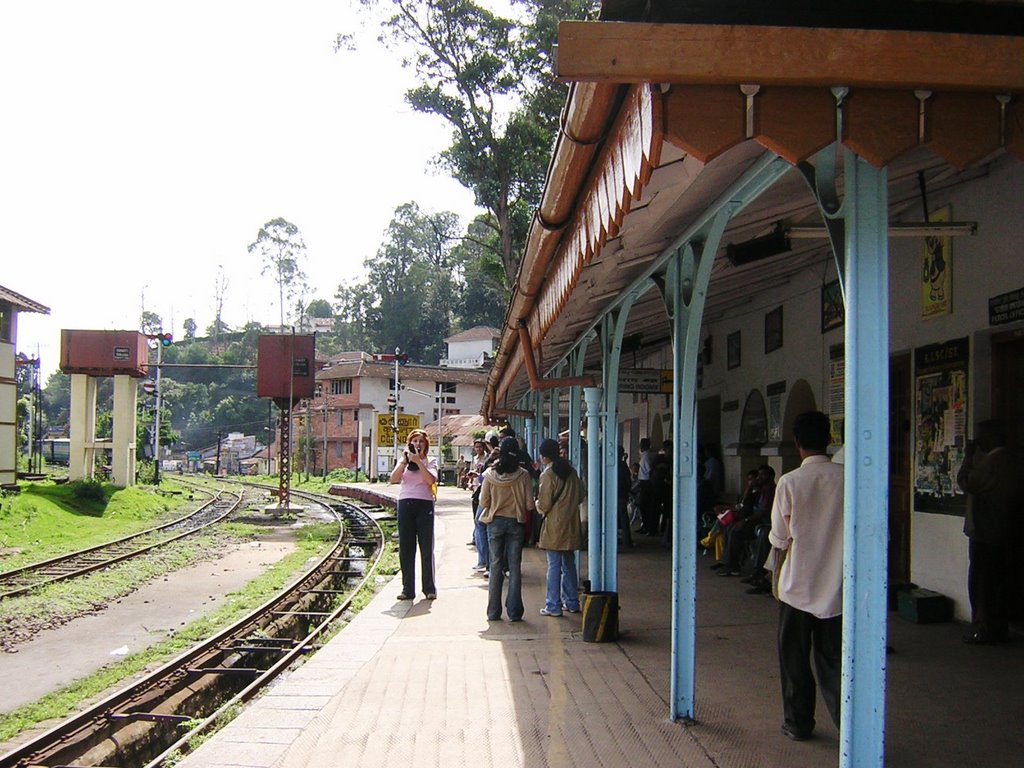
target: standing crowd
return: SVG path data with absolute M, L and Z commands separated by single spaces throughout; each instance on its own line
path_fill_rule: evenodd
M 704 524 L 702 547 L 716 552 L 716 568 L 722 576 L 740 576 L 746 563 L 751 593 L 773 592 L 779 601 L 778 648 L 783 705 L 783 734 L 796 741 L 810 738 L 814 730 L 815 688 L 817 683 L 833 722 L 839 724 L 842 621 L 843 506 L 843 468 L 827 456 L 831 425 L 825 413 L 808 412 L 797 417 L 792 431 L 801 464 L 775 482 L 775 471 L 765 464 L 749 474 L 742 498 L 731 506 L 715 506 L 721 483 L 721 465 L 711 450 L 699 448 L 698 525 Z M 522 596 L 522 550 L 530 543 L 547 552 L 546 596 L 540 615 L 554 617 L 581 611 L 576 557 L 583 544 L 581 509 L 586 494 L 582 480 L 554 439 L 545 440 L 539 445 L 540 464 L 536 467 L 523 444 L 509 427 L 476 442 L 472 459 L 464 468 L 473 493 L 474 541 L 479 556 L 475 571 L 488 578 L 487 621 L 521 622 L 525 611 Z M 397 511 L 402 582 L 401 600 L 413 599 L 416 589 L 415 553 L 419 547 L 423 593 L 428 600 L 436 599 L 433 550 L 433 516 L 438 472 L 436 460 L 428 458 L 429 437 L 417 429 L 391 475 L 392 482 L 401 484 Z M 630 490 L 619 494 L 619 520 L 626 546 L 630 546 L 630 506 L 639 519 L 639 533 L 659 537 L 668 544 L 671 528 L 671 443 L 666 441 L 657 454 L 646 437 L 633 474 L 620 447 L 619 483 Z
M 500 621 L 503 613 L 511 623 L 522 621 L 525 609 L 522 598 L 522 550 L 529 544 L 547 551 L 547 596 L 540 615 L 555 617 L 581 611 L 576 555 L 583 545 L 581 506 L 586 498 L 583 482 L 555 439 L 544 440 L 539 447 L 540 467 L 536 466 L 512 428 L 506 427 L 474 442 L 474 456 L 464 466 L 467 486 L 471 488 L 474 529 L 473 542 L 479 557 L 474 572 L 488 579 L 487 620 Z M 436 495 L 437 461 L 426 457 L 429 439 L 424 431 L 412 431 L 409 444 L 391 475 L 391 482 L 401 484 L 397 509 L 400 565 L 403 585 L 398 600 L 414 599 L 416 588 L 415 554 L 418 545 L 424 594 L 428 600 L 436 599 L 433 547 L 433 500 Z

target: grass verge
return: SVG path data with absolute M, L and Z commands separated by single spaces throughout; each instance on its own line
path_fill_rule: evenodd
M 26 729 L 50 719 L 65 717 L 81 708 L 82 704 L 121 684 L 128 678 L 170 659 L 233 623 L 278 593 L 308 561 L 334 542 L 336 527 L 329 524 L 304 526 L 297 538 L 296 550 L 273 565 L 265 574 L 249 583 L 245 588 L 229 594 L 225 603 L 210 614 L 200 618 L 160 642 L 105 666 L 96 672 L 34 702 L 0 716 L 0 743 L 9 740 Z

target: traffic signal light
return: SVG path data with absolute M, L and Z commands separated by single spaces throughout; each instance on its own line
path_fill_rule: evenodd
M 145 334 L 145 336 L 151 343 L 149 344 L 150 348 L 154 348 L 156 343 L 164 347 L 168 347 L 172 344 L 173 338 L 172 334 L 170 332 L 164 333 L 155 333 Z

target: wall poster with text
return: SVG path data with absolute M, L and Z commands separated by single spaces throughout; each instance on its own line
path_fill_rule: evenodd
M 950 314 L 952 307 L 952 260 L 951 239 L 950 235 L 929 235 L 923 239 L 921 254 L 922 273 L 921 278 L 921 317 L 925 319 Z M 951 206 L 946 206 L 930 215 L 929 220 L 934 223 L 950 222 L 951 217 Z
M 969 353 L 969 341 L 967 337 L 916 349 L 914 354 L 915 370 L 915 394 L 914 507 L 916 511 L 956 515 L 964 514 L 965 497 L 956 484 L 956 475 L 964 457 L 968 411 L 967 393 Z
M 844 433 L 845 425 L 845 344 L 836 344 L 829 347 L 828 386 L 827 394 L 828 412 L 830 422 L 831 442 L 836 445 L 842 445 L 845 441 Z

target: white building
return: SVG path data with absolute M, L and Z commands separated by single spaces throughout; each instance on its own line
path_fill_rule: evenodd
M 448 356 L 440 361 L 440 366 L 464 368 L 482 368 L 493 358 L 494 353 L 497 348 L 501 333 L 498 329 L 485 326 L 477 326 L 445 339 L 448 349 Z
M 50 309 L 7 288 L 0 286 L 0 485 L 8 485 L 16 482 L 17 436 L 16 402 L 17 404 L 16 363 L 17 317 L 19 312 L 34 312 L 44 314 L 49 314 Z

